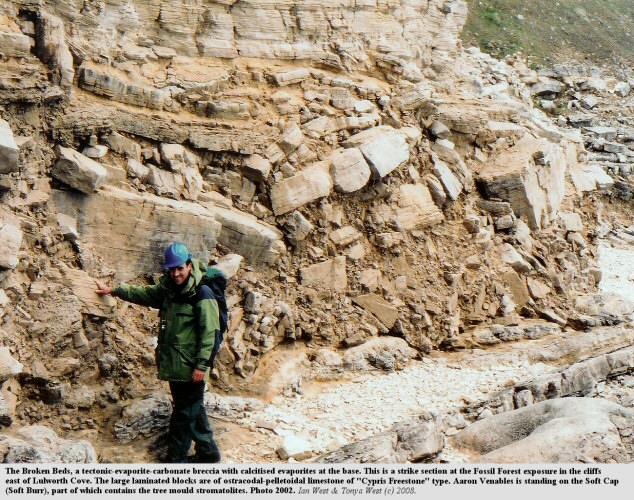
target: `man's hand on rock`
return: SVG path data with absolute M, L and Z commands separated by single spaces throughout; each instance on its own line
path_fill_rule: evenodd
M 99 295 L 107 295 L 111 294 L 112 290 L 113 289 L 109 286 L 95 279 L 95 282 L 98 288 L 94 291 Z

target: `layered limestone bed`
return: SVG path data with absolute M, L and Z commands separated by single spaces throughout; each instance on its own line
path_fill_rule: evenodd
M 615 111 L 631 105 L 630 82 L 568 70 L 534 72 L 520 60 L 497 61 L 473 49 L 463 50 L 458 38 L 467 15 L 464 1 L 186 1 L 92 1 L 0 0 L 0 213 L 0 453 L 6 461 L 153 461 L 160 457 L 169 408 L 165 387 L 154 379 L 153 339 L 157 312 L 95 295 L 93 279 L 153 283 L 160 272 L 163 248 L 175 239 L 185 242 L 197 257 L 222 269 L 228 276 L 229 332 L 221 350 L 208 403 L 229 461 L 321 460 L 400 461 L 491 459 L 630 461 L 632 455 L 627 390 L 631 383 L 631 306 L 623 280 L 634 240 L 632 164 L 634 128 Z M 468 436 L 451 439 L 473 423 L 528 407 L 563 416 L 576 411 L 602 414 L 597 424 L 610 439 L 578 455 L 538 457 L 526 448 L 522 453 L 485 447 Z M 614 407 L 537 406 L 554 398 L 600 395 L 608 385 Z M 358 420 L 338 411 L 347 404 L 356 404 Z M 404 404 L 392 405 L 395 383 Z M 368 438 L 361 449 L 340 448 Z M 523 412 L 519 418 L 544 422 Z

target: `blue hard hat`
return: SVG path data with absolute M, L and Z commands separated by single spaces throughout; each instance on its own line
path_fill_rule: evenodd
M 165 254 L 164 269 L 168 269 L 179 266 L 187 261 L 193 257 L 186 245 L 180 242 L 174 242 L 169 245 L 165 250 Z

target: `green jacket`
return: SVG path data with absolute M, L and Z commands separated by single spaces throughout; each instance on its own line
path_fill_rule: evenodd
M 158 375 L 161 380 L 176 381 L 191 381 L 194 367 L 207 372 L 209 368 L 209 361 L 217 333 L 220 329 L 218 304 L 207 287 L 203 287 L 197 292 L 197 286 L 205 272 L 206 266 L 192 258 L 193 270 L 187 283 L 180 289 L 173 283 L 167 271 L 157 285 L 139 286 L 121 284 L 112 290 L 112 295 L 130 302 L 159 309 L 160 325 L 156 355 Z

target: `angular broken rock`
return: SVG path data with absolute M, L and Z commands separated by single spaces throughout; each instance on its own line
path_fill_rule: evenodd
M 527 284 L 529 291 L 531 295 L 534 299 L 544 299 L 549 293 L 553 290 L 548 286 L 531 277 L 527 277 Z
M 260 182 L 266 180 L 271 172 L 272 166 L 268 160 L 257 154 L 253 154 L 248 156 L 245 160 L 242 170 L 245 176 L 254 182 Z
M 132 159 L 139 161 L 141 160 L 141 147 L 139 144 L 132 140 L 115 131 L 114 131 L 103 138 L 104 142 L 109 146 L 112 151 L 126 156 Z
M 456 200 L 462 191 L 463 187 L 460 182 L 445 163 L 434 153 L 432 153 L 432 158 L 434 166 L 433 172 L 436 177 L 442 184 L 447 195 L 452 201 Z
M 23 365 L 12 357 L 11 353 L 8 347 L 0 347 L 0 383 L 15 377 L 21 373 L 23 369 Z
M 519 273 L 527 273 L 531 271 L 532 267 L 519 253 L 513 246 L 507 243 L 503 243 L 499 248 L 501 260 L 512 267 L 516 271 Z
M 357 147 L 366 159 L 370 167 L 375 178 L 382 178 L 409 160 L 409 147 L 403 134 L 389 126 L 385 125 L 368 129 L 350 137 L 343 144 L 346 148 Z
M 95 280 L 84 271 L 79 269 L 73 269 L 61 263 L 60 269 L 64 280 L 64 284 L 71 289 L 83 305 L 82 312 L 93 316 L 105 318 L 111 317 L 114 313 L 116 305 L 116 301 L 113 296 L 105 295 L 99 295 L 95 293 L 96 286 Z
M 610 189 L 614 184 L 614 180 L 602 169 L 600 165 L 594 164 L 579 164 L 569 170 L 570 176 L 577 192 L 581 195 L 586 192 L 590 192 L 601 189 Z
M 361 237 L 361 233 L 351 226 L 346 226 L 342 228 L 332 232 L 329 237 L 333 243 L 338 246 L 345 246 L 350 244 L 357 240 Z
M 384 324 L 388 329 L 393 327 L 398 318 L 398 308 L 388 302 L 380 296 L 373 293 L 353 297 L 352 301 L 356 304 L 372 314 Z
M 106 156 L 109 150 L 107 146 L 101 145 L 96 145 L 94 146 L 90 146 L 83 149 L 82 152 L 83 155 L 89 158 L 96 159 L 100 159 Z
M 408 230 L 427 227 L 435 225 L 441 222 L 444 217 L 442 213 L 434 202 L 428 189 L 424 184 L 419 183 L 415 184 L 407 184 L 401 185 L 399 189 L 397 207 L 395 208 L 396 216 L 399 226 L 403 230 Z
M 298 148 L 303 141 L 303 133 L 297 124 L 293 123 L 290 127 L 285 130 L 282 136 L 278 139 L 276 143 L 271 144 L 266 150 L 265 155 L 271 163 L 278 164 Z
M 329 166 L 327 162 L 319 162 L 307 167 L 297 174 L 273 185 L 270 191 L 271 204 L 275 215 L 281 215 L 321 198 L 329 195 L 333 188 L 333 181 L 329 172 Z
M 559 216 L 560 225 L 563 230 L 567 232 L 581 232 L 583 229 L 583 224 L 580 215 L 576 213 L 572 212 L 562 212 Z
M 510 270 L 502 275 L 504 281 L 510 290 L 514 301 L 519 307 L 522 307 L 531 300 L 525 283 L 516 271 Z
M 290 215 L 285 224 L 284 228 L 287 233 L 290 243 L 296 245 L 301 241 L 303 241 L 313 230 L 315 226 L 299 212 L 295 211 Z
M 114 424 L 114 434 L 117 440 L 121 443 L 128 443 L 139 437 L 147 437 L 158 432 L 166 431 L 168 427 L 171 410 L 171 404 L 168 395 L 157 394 L 146 399 L 135 402 L 123 409 L 121 419 Z
M 0 120 L 0 174 L 18 171 L 19 148 L 16 142 L 12 131 L 8 123 L 4 120 Z
M 518 217 L 522 215 L 526 216 L 531 227 L 535 229 L 541 228 L 543 223 L 550 223 L 563 199 L 565 175 L 567 162 L 565 153 L 559 145 L 551 143 L 544 139 L 539 140 L 527 134 L 510 149 L 500 154 L 482 170 L 477 181 L 485 198 L 498 198 L 509 202 L 513 211 Z
M 450 129 L 441 122 L 437 120 L 432 123 L 432 124 L 429 130 L 432 135 L 435 139 L 448 139 L 451 135 Z
M 438 178 L 432 174 L 425 174 L 424 180 L 428 188 L 434 202 L 438 207 L 442 207 L 445 204 L 447 197 L 445 190 L 442 184 Z
M 329 160 L 331 164 L 331 172 L 334 184 L 334 188 L 337 192 L 350 193 L 358 190 L 365 186 L 369 180 L 371 175 L 371 171 L 363 155 L 359 149 L 355 148 L 349 148 L 334 153 L 330 156 Z
M 205 262 L 210 258 L 221 233 L 222 226 L 208 210 L 201 206 L 190 202 L 171 200 L 147 194 L 143 196 L 113 188 L 109 188 L 87 196 L 78 197 L 67 191 L 53 190 L 53 197 L 58 211 L 76 219 L 78 224 L 77 229 L 85 242 L 107 262 L 116 266 L 119 280 L 128 280 L 142 273 L 151 273 L 157 270 L 156 263 L 161 262 L 163 248 L 179 234 L 192 252 Z M 95 214 L 95 217 L 83 217 L 86 213 Z M 187 227 L 187 234 L 182 233 L 182 227 Z
M 299 273 L 300 277 L 300 283 L 305 286 L 316 288 L 325 288 L 340 292 L 344 291 L 347 287 L 346 256 L 341 256 L 333 259 L 304 268 L 300 269 Z
M 0 215 L 0 269 L 13 269 L 17 266 L 19 261 L 18 254 L 22 242 L 23 234 L 19 227 L 14 225 Z
M 283 444 L 275 451 L 281 459 L 286 461 L 292 458 L 297 461 L 302 461 L 314 456 L 313 448 L 313 444 L 304 437 L 293 435 L 287 435 L 284 439 Z
M 613 91 L 617 96 L 621 97 L 625 97 L 629 94 L 631 90 L 631 85 L 627 82 L 618 82 L 614 87 Z
M 59 158 L 51 170 L 51 175 L 62 182 L 77 190 L 87 194 L 97 191 L 100 186 L 105 182 L 107 175 L 106 169 L 101 165 L 93 160 L 70 148 L 58 147 Z
M 310 70 L 307 68 L 302 68 L 298 69 L 285 72 L 281 73 L 277 73 L 273 75 L 273 79 L 278 86 L 284 86 L 299 83 L 305 80 L 310 77 Z

